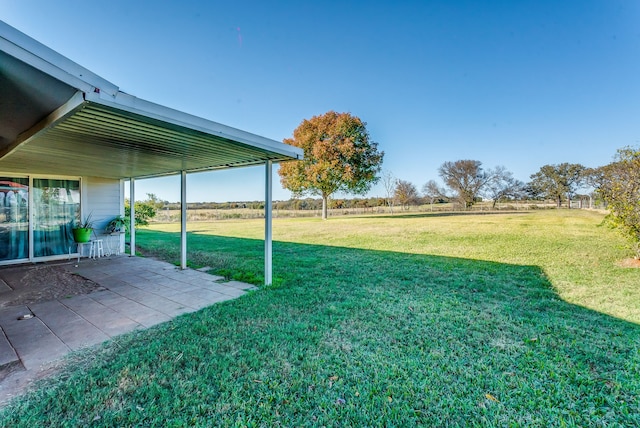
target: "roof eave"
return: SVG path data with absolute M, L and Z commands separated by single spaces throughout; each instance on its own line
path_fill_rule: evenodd
M 0 49 L 8 54 L 33 67 L 46 73 L 70 86 L 87 93 L 92 92 L 97 88 L 102 92 L 111 96 L 115 96 L 119 90 L 118 86 L 110 82 L 23 33 L 0 20 Z

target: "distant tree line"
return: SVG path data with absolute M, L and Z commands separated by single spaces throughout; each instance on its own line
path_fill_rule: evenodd
M 405 210 L 411 205 L 427 203 L 431 205 L 446 202 L 456 203 L 461 209 L 470 209 L 479 201 L 488 200 L 492 202 L 492 209 L 499 202 L 530 200 L 553 200 L 559 208 L 565 198 L 570 208 L 570 202 L 580 189 L 587 190 L 590 170 L 579 164 L 545 165 L 536 173 L 531 176 L 531 181 L 526 183 L 514 178 L 513 173 L 502 166 L 484 170 L 481 161 L 475 160 L 445 161 L 438 169 L 438 174 L 443 184 L 439 184 L 436 180 L 430 179 L 422 187 L 420 193 L 415 185 L 405 180 L 394 178 L 392 173 L 388 171 L 383 172 L 382 179 L 385 186 L 385 201 L 388 206 L 396 205 Z
M 237 201 L 235 202 L 204 202 L 188 203 L 186 207 L 190 210 L 234 210 L 239 209 L 264 210 L 264 201 Z M 321 198 L 294 198 L 287 200 L 279 200 L 273 201 L 273 210 L 299 210 L 320 211 L 323 207 L 323 202 Z M 368 198 L 335 198 L 328 201 L 329 208 L 333 209 L 350 208 L 371 208 L 385 205 L 385 198 L 373 197 Z M 173 203 L 166 202 L 161 209 L 179 210 L 181 205 L 177 202 Z
M 385 192 L 385 196 L 344 198 L 336 197 L 329 199 L 307 197 L 273 202 L 274 209 L 287 210 L 322 210 L 326 203 L 326 208 L 339 209 L 386 207 L 407 210 L 412 206 L 429 204 L 433 209 L 434 204 L 451 203 L 457 204 L 459 209 L 471 209 L 477 202 L 490 200 L 494 209 L 497 203 L 523 200 L 546 201 L 552 200 L 559 208 L 576 196 L 579 190 L 585 190 L 595 182 L 594 171 L 579 164 L 544 165 L 537 173 L 531 175 L 531 182 L 525 183 L 514 178 L 512 173 L 502 166 L 486 170 L 482 168 L 482 162 L 475 160 L 446 161 L 438 168 L 438 173 L 444 185 L 439 184 L 435 179 L 428 180 L 419 191 L 416 185 L 406 180 L 395 178 L 391 171 L 382 171 L 381 178 Z M 202 202 L 188 203 L 188 210 L 208 209 L 213 210 L 247 209 L 260 210 L 264 209 L 264 201 L 234 201 L 230 202 Z M 145 204 L 153 206 L 157 209 L 180 210 L 180 204 L 160 201 L 153 194 L 149 194 Z
M 264 201 L 236 201 L 232 202 L 191 202 L 187 203 L 187 209 L 191 210 L 206 209 L 226 210 L 231 209 L 264 209 Z M 162 209 L 176 210 L 180 209 L 180 202 L 166 202 L 162 207 Z

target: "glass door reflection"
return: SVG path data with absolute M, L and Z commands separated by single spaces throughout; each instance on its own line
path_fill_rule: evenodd
M 75 250 L 75 246 L 72 231 L 75 222 L 79 219 L 80 211 L 80 180 L 42 179 L 33 179 L 33 236 L 34 258 L 67 254 L 71 249 Z

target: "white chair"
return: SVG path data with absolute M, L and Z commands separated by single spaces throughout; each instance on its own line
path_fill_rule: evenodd
M 103 239 L 97 239 L 90 241 L 90 245 L 89 258 L 93 258 L 93 259 L 102 257 L 106 254 L 104 252 Z

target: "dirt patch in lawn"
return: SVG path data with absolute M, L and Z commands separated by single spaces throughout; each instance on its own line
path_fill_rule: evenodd
M 0 308 L 10 306 L 38 303 L 88 293 L 105 289 L 100 285 L 68 270 L 69 263 L 53 264 L 28 265 L 0 268 Z
M 620 267 L 631 268 L 640 268 L 640 259 L 630 258 L 622 261 L 618 264 Z

